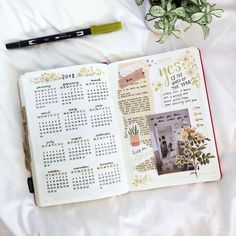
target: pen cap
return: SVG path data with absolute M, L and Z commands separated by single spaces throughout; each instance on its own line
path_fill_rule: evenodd
M 10 43 L 6 44 L 6 48 L 9 49 L 19 48 L 20 46 L 19 42 L 13 42 L 15 43 Z
M 111 32 L 118 30 L 119 30 L 123 27 L 122 26 L 121 22 L 114 22 L 116 23 L 112 23 L 98 26 L 91 26 L 91 33 L 92 35 L 97 34 L 99 34 Z

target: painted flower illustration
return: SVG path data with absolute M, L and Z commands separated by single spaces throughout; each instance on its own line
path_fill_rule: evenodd
M 179 140 L 183 142 L 184 147 L 183 154 L 176 157 L 176 165 L 184 165 L 189 164 L 193 166 L 194 170 L 193 174 L 195 174 L 197 178 L 198 174 L 197 172 L 199 168 L 199 165 L 205 165 L 210 163 L 210 158 L 214 158 L 214 156 L 210 153 L 206 153 L 205 151 L 207 144 L 206 142 L 211 140 L 207 138 L 202 134 L 195 129 L 197 128 L 185 127 L 184 128 L 179 136 Z
M 182 141 L 186 141 L 188 139 L 189 135 L 189 133 L 188 132 L 184 130 L 181 134 L 179 139 Z
M 186 141 L 190 138 L 192 137 L 189 137 L 195 135 L 196 128 L 195 130 L 195 128 L 187 127 L 189 126 L 185 127 L 184 128 L 182 132 L 181 131 L 180 138 L 179 136 L 180 141 Z
M 188 64 L 191 60 L 192 59 L 190 55 L 191 54 L 185 54 L 182 59 L 183 61 L 183 63 Z
M 195 73 L 193 69 L 194 68 L 189 68 L 186 72 L 187 76 L 192 77 L 193 77 L 193 76 Z
M 204 135 L 198 132 L 195 134 L 195 136 L 198 141 L 203 141 L 205 139 Z
M 183 54 L 181 60 L 180 58 L 180 62 L 185 71 L 186 75 L 190 78 L 191 78 L 191 84 L 194 86 L 199 87 L 200 85 L 200 79 L 198 71 L 198 69 L 197 65 L 196 60 L 192 54 L 187 50 L 185 50 L 187 51 Z

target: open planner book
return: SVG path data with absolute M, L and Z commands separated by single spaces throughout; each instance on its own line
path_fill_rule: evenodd
M 45 206 L 91 200 L 123 194 L 132 191 L 142 190 L 184 184 L 219 180 L 221 176 L 220 166 L 217 150 L 200 53 L 197 48 L 188 48 L 171 52 L 113 63 L 109 65 L 103 64 L 82 65 L 43 71 L 27 73 L 20 78 L 19 85 L 25 134 L 24 146 L 27 168 L 31 171 L 34 187 L 35 201 L 38 206 Z

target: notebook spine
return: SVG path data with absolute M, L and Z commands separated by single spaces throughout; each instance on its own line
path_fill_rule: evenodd
M 24 137 L 23 146 L 25 157 L 25 166 L 27 170 L 31 172 L 31 158 L 29 142 L 28 135 L 28 128 L 27 121 L 26 110 L 24 106 L 21 107 L 21 111 L 23 126 Z

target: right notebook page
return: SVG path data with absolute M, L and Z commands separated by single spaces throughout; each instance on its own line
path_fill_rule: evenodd
M 110 67 L 114 81 L 113 92 L 115 95 L 115 101 L 119 104 L 120 114 L 124 127 L 121 131 L 126 152 L 124 158 L 127 165 L 131 191 L 184 184 L 219 180 L 221 177 L 221 173 L 219 160 L 214 132 L 205 79 L 199 50 L 195 48 L 188 48 L 167 53 L 124 61 L 111 64 Z

